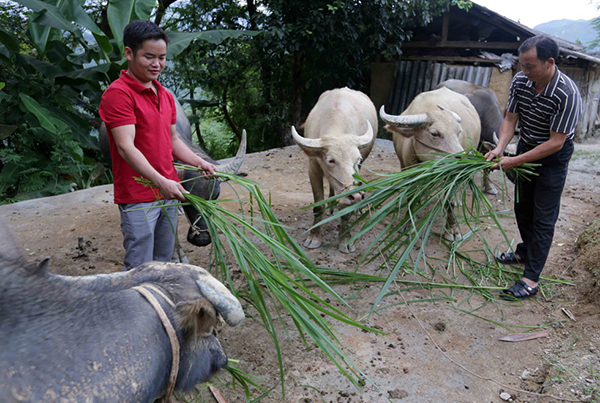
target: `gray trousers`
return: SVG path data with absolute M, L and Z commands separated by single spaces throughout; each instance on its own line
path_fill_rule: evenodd
M 177 208 L 174 200 L 163 200 L 153 202 L 126 204 L 119 204 L 121 219 L 121 227 L 123 235 L 123 245 L 126 251 L 124 259 L 124 270 L 129 270 L 149 261 L 171 261 L 174 247 L 177 225 Z M 164 207 L 155 208 L 160 205 Z

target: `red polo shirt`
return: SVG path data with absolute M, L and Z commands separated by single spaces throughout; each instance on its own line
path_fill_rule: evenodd
M 153 81 L 159 95 L 157 96 L 151 88 L 146 88 L 123 69 L 120 77 L 111 84 L 103 94 L 99 109 L 100 116 L 107 127 L 111 155 L 114 186 L 114 202 L 118 204 L 147 202 L 156 200 L 157 190 L 137 183 L 133 178 L 142 176 L 132 169 L 119 154 L 111 130 L 116 127 L 133 124 L 136 130 L 134 144 L 142 153 L 153 167 L 162 175 L 169 179 L 179 180 L 173 164 L 172 145 L 170 126 L 176 123 L 176 110 L 173 97 L 158 81 Z

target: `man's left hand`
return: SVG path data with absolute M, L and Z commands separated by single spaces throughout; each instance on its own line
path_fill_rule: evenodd
M 501 169 L 502 171 L 506 171 L 515 167 L 522 165 L 518 158 L 519 157 L 502 157 L 498 163 L 491 167 L 492 170 Z
M 204 170 L 203 175 L 213 175 L 217 169 L 217 166 L 209 162 L 203 160 L 197 167 L 203 170 Z

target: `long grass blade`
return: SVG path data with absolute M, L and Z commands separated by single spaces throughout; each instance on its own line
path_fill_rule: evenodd
M 276 317 L 287 333 L 283 312 L 288 314 L 307 345 L 306 337 L 310 338 L 338 368 L 340 372 L 357 386 L 365 379 L 373 383 L 345 353 L 330 322 L 332 320 L 379 333 L 355 320 L 325 300 L 327 295 L 349 309 L 348 303 L 319 275 L 319 270 L 300 246 L 288 233 L 271 209 L 269 201 L 265 198 L 256 182 L 234 175 L 217 172 L 214 176 L 233 182 L 242 189 L 236 195 L 247 195 L 239 199 L 240 211 L 232 211 L 226 208 L 222 202 L 204 199 L 189 193 L 185 194 L 187 201 L 206 221 L 212 240 L 214 262 L 219 278 L 226 282 L 234 293 L 253 307 L 272 340 L 276 350 L 279 366 L 281 388 L 285 399 L 283 360 L 277 332 Z M 231 253 L 235 263 L 246 279 L 246 285 L 238 287 L 233 283 L 227 250 Z M 249 209 L 251 215 L 244 214 L 244 209 Z M 150 185 L 147 180 L 139 179 L 142 183 Z M 243 387 L 248 394 L 247 385 Z
M 363 191 L 369 194 L 366 198 L 341 210 L 314 226 L 316 227 L 338 219 L 347 214 L 354 214 L 356 218 L 349 227 L 355 230 L 350 243 L 372 231 L 378 231 L 361 258 L 361 262 L 372 261 L 382 256 L 386 262 L 392 262 L 390 269 L 378 295 L 373 303 L 372 312 L 390 292 L 389 288 L 394 282 L 403 267 L 412 266 L 414 275 L 422 264 L 427 265 L 427 241 L 433 232 L 434 224 L 453 213 L 449 207 L 453 201 L 460 201 L 462 218 L 456 220 L 468 226 L 470 236 L 477 236 L 483 241 L 489 261 L 494 254 L 478 230 L 484 219 L 491 220 L 493 226 L 499 229 L 506 243 L 510 245 L 510 239 L 502 227 L 499 216 L 477 183 L 475 176 L 492 167 L 496 162 L 486 160 L 483 155 L 475 150 L 471 149 L 457 154 L 435 154 L 436 159 L 432 159 L 398 172 L 378 175 L 376 179 L 368 182 L 359 178 L 363 185 L 307 207 L 308 208 L 331 203 L 352 193 Z M 459 260 L 465 259 L 467 267 L 491 266 L 494 262 L 475 262 L 468 254 L 457 250 L 461 242 L 449 244 L 451 251 L 447 266 L 462 267 L 459 271 L 467 281 L 467 285 L 452 284 L 446 281 L 441 284 L 429 284 L 429 288 L 438 287 L 468 289 L 472 292 L 483 293 L 487 298 L 491 298 L 490 290 L 502 288 L 498 281 L 494 286 L 484 286 L 464 269 Z M 517 180 L 524 180 L 533 173 L 534 164 L 526 164 L 512 170 Z M 502 174 L 502 185 L 507 184 Z

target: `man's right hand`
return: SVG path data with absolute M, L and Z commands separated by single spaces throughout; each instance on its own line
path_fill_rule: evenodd
M 486 160 L 489 161 L 496 159 L 503 155 L 503 150 L 501 150 L 497 148 L 494 149 L 486 153 L 485 156 Z
M 165 178 L 161 179 L 160 183 L 153 183 L 159 190 L 162 196 L 166 199 L 175 199 L 184 202 L 188 201 L 182 193 L 188 193 L 179 182 Z

